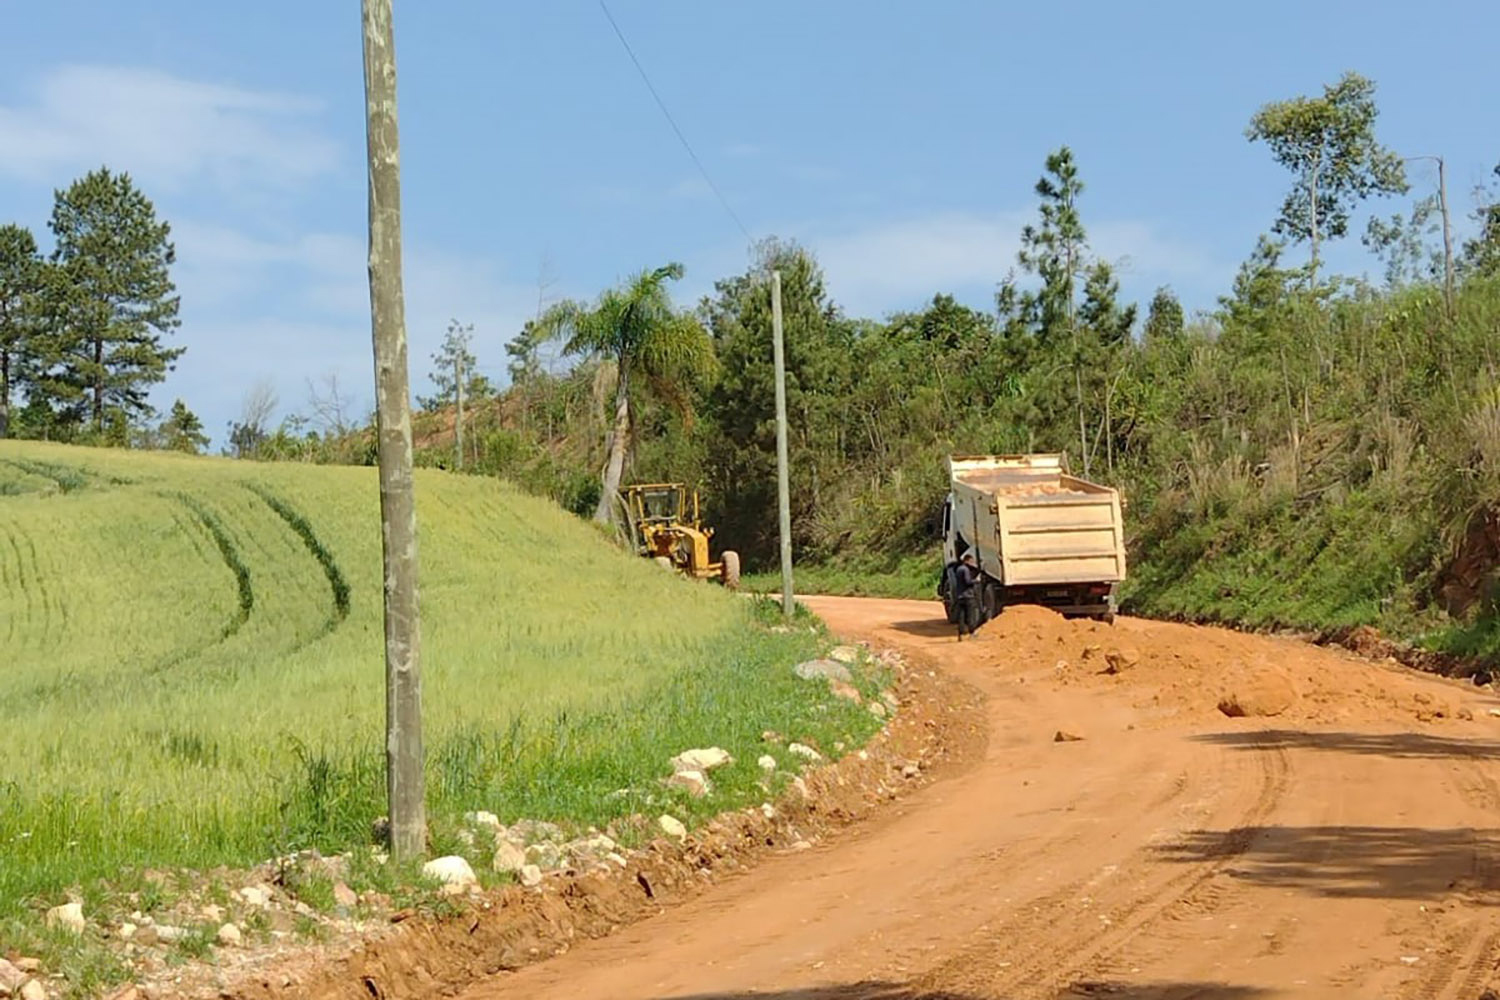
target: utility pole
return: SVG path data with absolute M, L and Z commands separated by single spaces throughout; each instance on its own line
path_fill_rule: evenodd
M 1449 320 L 1453 318 L 1455 309 L 1454 265 L 1453 243 L 1449 208 L 1447 195 L 1445 162 L 1443 157 L 1435 155 L 1421 155 L 1404 158 L 1404 162 L 1423 160 L 1433 161 L 1437 164 L 1439 183 L 1439 204 L 1443 230 L 1444 252 L 1444 297 L 1446 310 Z
M 1454 319 L 1455 309 L 1454 266 L 1453 244 L 1446 185 L 1445 160 L 1441 157 L 1436 157 L 1439 175 L 1439 185 L 1440 207 L 1442 217 L 1444 245 L 1445 279 L 1445 301 L 1449 319 Z
M 454 358 L 456 397 L 457 404 L 456 411 L 455 434 L 456 456 L 456 469 L 462 472 L 464 461 L 463 436 L 464 414 L 464 392 L 462 355 L 459 351 Z
M 776 437 L 778 472 L 778 500 L 780 551 L 784 618 L 791 619 L 794 613 L 792 554 L 790 531 L 788 440 L 785 382 L 785 371 L 780 270 L 773 270 L 771 276 L 776 426 Z
M 417 542 L 412 467 L 412 443 L 402 269 L 400 188 L 394 43 L 391 0 L 362 0 L 364 82 L 366 95 L 369 204 L 369 274 L 376 389 L 379 481 L 381 499 L 386 685 L 386 761 L 391 853 L 397 861 L 418 858 L 425 852 L 426 834 L 421 704 Z

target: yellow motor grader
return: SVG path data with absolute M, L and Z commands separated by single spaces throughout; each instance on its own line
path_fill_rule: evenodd
M 711 562 L 709 542 L 714 529 L 702 526 L 698 491 L 689 491 L 683 483 L 630 484 L 621 493 L 633 541 L 641 555 L 652 559 L 662 566 L 696 580 L 718 579 L 729 589 L 736 589 L 740 581 L 740 561 L 736 551 L 723 551 L 719 562 Z

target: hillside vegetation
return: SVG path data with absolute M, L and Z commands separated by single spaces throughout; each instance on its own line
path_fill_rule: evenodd
M 378 500 L 374 469 L 267 464 L 0 441 L 0 712 L 0 758 L 6 762 L 0 805 L 0 923 L 58 902 L 65 887 L 125 879 L 145 868 L 252 864 L 291 849 L 369 844 L 371 823 L 384 812 L 384 690 Z M 612 547 L 593 527 L 498 480 L 424 471 L 418 477 L 428 781 L 435 848 L 448 848 L 457 817 L 469 810 L 601 826 L 618 815 L 669 808 L 686 819 L 762 792 L 755 757 L 763 728 L 851 743 L 874 730 L 873 717 L 797 680 L 787 666 L 816 652 L 819 637 L 806 629 L 778 635 L 757 624 L 752 603 L 711 586 L 686 583 Z M 660 787 L 670 753 L 716 743 L 733 750 L 739 762 L 715 773 L 716 795 L 698 801 Z

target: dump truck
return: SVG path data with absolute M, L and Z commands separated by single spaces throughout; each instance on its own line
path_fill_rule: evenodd
M 1112 621 L 1116 611 L 1116 589 L 1127 573 L 1120 492 L 1069 474 L 1064 454 L 1028 454 L 1024 455 L 956 455 L 949 458 L 950 492 L 943 510 L 944 566 L 938 588 L 951 624 L 959 621 L 960 605 L 954 593 L 954 575 L 959 559 L 972 550 L 980 573 L 977 618 L 983 623 L 1013 604 L 1041 604 L 1069 616 Z

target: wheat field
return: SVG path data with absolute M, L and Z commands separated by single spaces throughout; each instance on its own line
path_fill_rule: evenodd
M 286 847 L 336 847 L 361 840 L 382 810 L 384 690 L 378 503 L 375 469 L 285 465 L 0 441 L 0 912 L 55 899 L 60 889 L 150 866 L 248 864 Z M 870 718 L 808 694 L 784 667 L 818 649 L 813 633 L 776 634 L 756 625 L 750 603 L 712 586 L 686 583 L 612 547 L 594 527 L 496 480 L 421 471 L 417 474 L 425 723 L 433 823 L 471 808 L 587 822 L 639 804 L 606 792 L 642 782 L 684 744 L 748 742 L 765 726 L 858 739 Z M 739 750 L 749 783 L 754 757 L 747 746 Z

